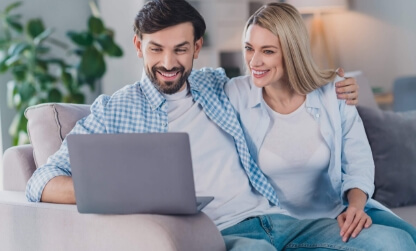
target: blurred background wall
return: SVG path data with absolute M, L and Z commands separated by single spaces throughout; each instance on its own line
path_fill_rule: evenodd
M 416 4 L 415 0 L 399 0 L 395 1 L 379 0 L 346 0 L 346 7 L 344 11 L 332 13 L 322 13 L 321 17 L 324 33 L 327 39 L 327 46 L 314 54 L 318 63 L 324 66 L 328 66 L 328 52 L 335 67 L 341 66 L 347 71 L 361 70 L 367 77 L 371 86 L 381 92 L 390 93 L 394 79 L 401 76 L 416 75 Z M 205 39 L 205 45 L 200 54 L 200 58 L 195 61 L 194 67 L 199 68 L 204 66 L 215 67 L 221 66 L 226 68 L 231 76 L 235 75 L 244 74 L 241 53 L 241 38 L 244 25 L 249 15 L 269 0 L 191 0 L 190 2 L 200 11 L 207 21 L 207 35 Z M 132 40 L 134 34 L 132 28 L 134 17 L 137 12 L 143 5 L 146 0 L 125 0 L 121 1 L 97 0 L 105 25 L 115 30 L 115 39 L 122 48 L 125 55 L 121 58 L 107 59 L 107 72 L 101 83 L 101 93 L 111 94 L 125 85 L 131 84 L 140 79 L 143 65 L 142 60 L 137 59 Z M 24 20 L 36 17 L 41 17 L 47 27 L 55 27 L 54 37 L 65 40 L 65 32 L 70 29 L 79 30 L 85 29 L 86 21 L 90 14 L 90 9 L 87 0 L 58 1 L 54 0 L 23 0 L 23 6 L 19 8 Z M 11 141 L 7 131 L 12 119 L 14 112 L 6 106 L 6 84 L 10 76 L 6 75 L 0 75 L 0 171 L 1 169 L 1 153 L 11 145 Z M 307 26 L 312 27 L 314 14 L 302 14 Z M 4 9 L 13 0 L 0 0 L 0 9 Z M 313 1 L 302 1 L 308 3 Z

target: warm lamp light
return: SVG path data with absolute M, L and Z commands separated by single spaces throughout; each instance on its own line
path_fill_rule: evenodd
M 331 69 L 335 67 L 331 53 L 329 49 L 327 40 L 322 19 L 320 14 L 327 13 L 341 12 L 347 10 L 347 0 L 286 0 L 285 2 L 292 5 L 299 10 L 300 14 L 314 14 L 310 31 L 311 35 L 311 46 L 312 50 L 318 46 L 322 44 L 322 49 L 327 59 L 328 65 Z M 323 43 L 319 43 L 320 40 Z
M 326 13 L 340 11 L 344 11 L 347 10 L 347 0 L 292 0 L 286 0 L 285 2 L 290 4 L 297 8 L 301 14 Z

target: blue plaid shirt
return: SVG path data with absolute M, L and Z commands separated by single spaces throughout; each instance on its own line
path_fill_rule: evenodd
M 76 125 L 70 134 L 129 133 L 167 132 L 168 124 L 167 103 L 164 97 L 154 86 L 147 76 L 143 74 L 142 80 L 132 85 L 126 86 L 110 96 L 102 95 L 92 104 L 90 115 L 78 121 Z M 222 129 L 233 137 L 241 163 L 253 187 L 273 204 L 278 206 L 278 199 L 275 191 L 250 155 L 242 129 L 231 104 L 224 91 L 224 84 L 229 80 L 222 68 L 216 69 L 205 68 L 201 70 L 193 70 L 188 80 L 193 99 L 200 104 L 208 117 Z M 59 150 L 49 158 L 46 164 L 36 170 L 27 185 L 26 194 L 28 200 L 34 202 L 40 202 L 42 192 L 48 181 L 57 176 L 71 176 L 71 170 L 66 140 L 64 140 Z

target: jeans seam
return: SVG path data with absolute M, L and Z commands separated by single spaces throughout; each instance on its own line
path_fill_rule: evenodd
M 349 251 L 366 251 L 363 249 L 359 249 L 350 247 L 346 247 L 333 244 L 322 243 L 318 244 L 310 244 L 302 243 L 300 244 L 288 243 L 285 248 L 324 248 L 336 250 Z
M 270 219 L 267 215 L 265 216 L 261 216 L 259 217 L 260 223 L 262 227 L 268 236 L 271 244 L 275 247 L 274 240 L 273 236 L 271 232 L 273 228 L 273 226 L 271 224 L 272 221 Z M 264 224 L 266 223 L 266 220 L 268 224 Z

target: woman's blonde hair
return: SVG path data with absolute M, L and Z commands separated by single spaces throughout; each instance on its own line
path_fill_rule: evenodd
M 245 36 L 250 25 L 257 25 L 268 30 L 278 37 L 280 41 L 282 52 L 285 72 L 288 78 L 290 87 L 299 94 L 306 94 L 330 82 L 335 78 L 336 74 L 334 70 L 320 70 L 312 59 L 309 42 L 309 38 L 307 30 L 300 14 L 292 5 L 284 3 L 270 3 L 263 6 L 250 17 L 245 26 L 244 35 Z

